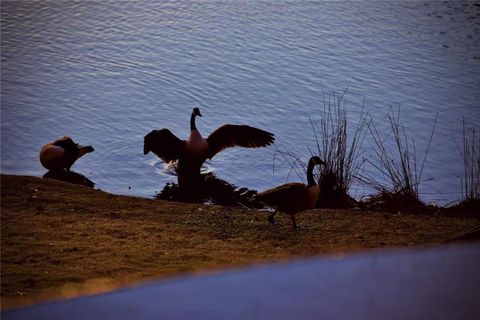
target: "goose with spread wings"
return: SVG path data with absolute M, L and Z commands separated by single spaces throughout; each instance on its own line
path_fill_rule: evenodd
M 190 120 L 190 135 L 188 140 L 182 140 L 177 137 L 168 129 L 154 130 L 147 134 L 144 138 L 144 154 L 148 154 L 151 151 L 166 162 L 178 161 L 177 166 L 178 184 L 182 187 L 197 185 L 201 178 L 200 173 L 200 169 L 205 160 L 213 158 L 218 153 L 227 148 L 236 146 L 250 148 L 264 147 L 270 145 L 274 142 L 274 134 L 263 130 L 246 125 L 238 125 L 226 124 L 213 131 L 205 140 L 196 127 L 195 120 L 196 116 L 202 117 L 199 108 L 193 108 Z

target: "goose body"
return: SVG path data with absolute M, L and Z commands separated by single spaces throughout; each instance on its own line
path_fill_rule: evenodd
M 239 146 L 240 147 L 254 148 L 267 146 L 273 143 L 275 137 L 272 133 L 246 125 L 235 125 L 227 124 L 220 127 L 210 134 L 207 138 L 204 139 L 196 127 L 195 120 L 197 116 L 201 117 L 199 108 L 194 108 L 191 115 L 190 122 L 190 134 L 188 140 L 182 140 L 177 137 L 167 129 L 153 130 L 144 137 L 144 154 L 148 154 L 151 151 L 159 157 L 165 162 L 178 161 L 177 166 L 178 184 L 182 187 L 196 187 L 201 180 L 200 169 L 205 160 L 213 158 L 218 153 L 226 148 Z
M 256 199 L 275 209 L 275 211 L 269 216 L 269 220 L 271 223 L 275 223 L 274 217 L 277 211 L 279 211 L 290 215 L 294 227 L 297 228 L 295 216 L 298 213 L 314 208 L 318 198 L 320 191 L 319 187 L 313 177 L 313 169 L 315 165 L 323 164 L 324 162 L 318 157 L 311 157 L 308 164 L 307 171 L 307 185 L 300 183 L 290 183 L 284 184 L 257 194 Z
M 318 198 L 319 193 L 319 189 L 318 185 L 309 187 L 302 183 L 288 183 L 262 192 L 257 195 L 257 199 L 267 204 L 271 207 L 279 211 L 289 214 L 294 214 L 313 208 Z
M 94 148 L 90 146 L 81 146 L 77 144 L 68 136 L 65 136 L 57 140 L 46 144 L 42 146 L 39 156 L 41 164 L 47 169 L 51 171 L 56 171 L 65 169 L 69 171 L 71 167 L 77 159 L 90 152 L 94 152 Z
M 207 153 L 208 151 L 209 146 L 207 140 L 203 138 L 198 130 L 192 130 L 190 134 L 189 138 L 186 142 L 185 151 L 192 157 L 197 157 L 197 155 L 200 159 L 203 155 Z

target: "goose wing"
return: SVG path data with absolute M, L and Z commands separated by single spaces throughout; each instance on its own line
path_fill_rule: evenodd
M 294 183 L 287 183 L 271 189 L 266 190 L 256 195 L 256 199 L 271 205 L 283 205 L 288 203 L 295 199 L 304 193 L 306 189 L 306 185 L 302 183 L 292 182 Z
M 63 167 L 70 171 L 70 167 L 74 164 L 77 159 L 81 157 L 85 154 L 94 151 L 94 148 L 90 146 L 81 146 L 73 141 L 70 137 L 65 136 L 53 142 L 52 145 L 54 147 L 61 147 L 64 151 L 63 155 L 61 158 L 62 164 L 54 165 L 58 168 Z M 49 168 L 50 171 L 52 168 Z
M 228 124 L 220 127 L 210 134 L 207 139 L 206 139 L 209 145 L 209 151 L 207 157 L 210 159 L 225 148 L 238 146 L 242 147 L 253 148 L 268 146 L 274 142 L 274 134 L 263 130 L 246 125 L 234 125 Z
M 178 159 L 183 155 L 185 147 L 185 141 L 181 140 L 177 137 L 170 131 L 167 129 L 162 129 L 160 130 L 154 130 L 152 131 L 144 137 L 144 154 L 148 154 L 151 150 L 154 153 L 164 161 L 167 162 L 174 161 Z
M 65 152 L 65 155 L 70 158 L 74 161 L 82 156 L 87 153 L 95 151 L 93 150 L 95 149 L 91 146 L 82 146 L 77 143 L 74 142 L 70 137 L 66 136 L 62 138 L 57 140 L 52 143 L 55 146 L 59 146 L 63 148 Z

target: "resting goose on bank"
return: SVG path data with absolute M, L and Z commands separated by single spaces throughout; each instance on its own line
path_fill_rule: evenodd
M 210 159 L 224 149 L 237 146 L 251 148 L 264 147 L 273 143 L 275 135 L 266 131 L 245 125 L 236 125 L 226 124 L 213 131 L 205 140 L 196 127 L 195 120 L 196 116 L 202 117 L 199 108 L 193 108 L 190 120 L 190 135 L 188 140 L 181 140 L 173 134 L 168 129 L 154 130 L 147 134 L 144 138 L 144 154 L 148 154 L 151 151 L 164 161 L 169 162 L 178 160 L 177 167 L 178 182 L 181 187 L 197 186 L 201 178 L 200 173 L 201 166 L 206 159 Z
M 81 146 L 77 144 L 68 136 L 65 136 L 55 141 L 46 144 L 41 148 L 39 157 L 41 164 L 47 169 L 53 171 L 61 170 L 66 169 L 68 172 L 77 159 L 81 157 L 85 154 L 94 151 L 94 148 L 90 146 Z
M 325 164 L 319 157 L 314 156 L 309 159 L 307 170 L 307 185 L 300 183 L 290 183 L 284 184 L 257 194 L 256 199 L 275 209 L 275 211 L 269 216 L 269 220 L 273 225 L 275 222 L 274 217 L 277 211 L 279 211 L 290 215 L 294 227 L 297 228 L 297 226 L 294 215 L 303 211 L 314 208 L 320 192 L 319 187 L 313 177 L 313 169 L 315 165 Z

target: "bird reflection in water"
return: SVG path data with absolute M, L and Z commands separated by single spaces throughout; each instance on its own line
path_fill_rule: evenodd
M 161 191 L 156 194 L 155 198 L 165 200 L 185 202 L 208 203 L 236 207 L 248 207 L 250 208 L 255 205 L 252 202 L 257 191 L 246 188 L 238 188 L 234 185 L 217 177 L 212 172 L 208 172 L 201 175 L 202 179 L 200 180 L 195 188 L 185 188 L 176 183 L 170 182 L 165 185 Z
M 73 171 L 59 170 L 50 170 L 42 177 L 45 178 L 59 180 L 70 183 L 80 185 L 86 186 L 90 188 L 92 188 L 95 186 L 94 182 L 85 176 L 79 173 Z

